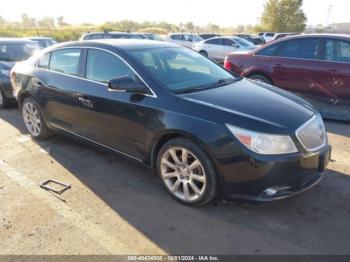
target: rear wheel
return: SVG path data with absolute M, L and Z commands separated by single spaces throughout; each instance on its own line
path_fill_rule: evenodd
M 166 143 L 161 149 L 158 155 L 157 164 L 157 170 L 168 192 L 178 201 L 187 205 L 203 205 L 211 201 L 217 193 L 217 179 L 215 169 L 211 161 L 207 155 L 198 145 L 187 139 L 181 138 L 177 138 Z
M 9 107 L 10 104 L 2 89 L 0 87 L 0 107 L 6 108 Z
M 200 53 L 200 54 L 206 57 L 208 57 L 208 53 L 206 51 L 202 50 L 198 52 Z
M 271 80 L 266 77 L 266 76 L 258 74 L 254 74 L 256 75 L 251 75 L 249 78 L 258 82 L 267 83 L 265 84 L 270 84 L 270 85 L 272 84 Z
M 39 139 L 44 139 L 49 137 L 52 135 L 51 132 L 47 126 L 44 118 L 43 117 L 39 106 L 35 100 L 31 98 L 27 98 L 23 101 L 22 110 L 22 114 L 23 118 L 26 128 L 32 137 Z

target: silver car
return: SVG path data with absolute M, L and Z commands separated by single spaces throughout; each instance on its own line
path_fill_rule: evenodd
M 195 34 L 187 33 L 175 33 L 167 36 L 165 40 L 168 42 L 174 43 L 185 47 L 192 48 L 193 44 L 197 42 L 203 41 L 203 39 L 199 36 Z
M 248 51 L 256 49 L 259 46 L 257 46 L 246 40 L 239 37 L 215 37 L 207 40 L 202 41 L 193 45 L 192 48 L 203 55 L 208 57 L 218 62 L 223 62 L 226 56 L 230 53 L 240 51 Z

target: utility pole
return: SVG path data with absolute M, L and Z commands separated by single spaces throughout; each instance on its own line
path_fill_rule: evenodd
M 328 11 L 326 23 L 326 26 L 329 27 L 329 21 L 333 7 L 333 5 L 329 5 L 328 7 Z

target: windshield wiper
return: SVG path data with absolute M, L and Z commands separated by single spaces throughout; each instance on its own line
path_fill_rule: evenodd
M 240 78 L 227 78 L 225 79 L 220 79 L 217 81 L 216 82 L 198 86 L 186 88 L 187 89 L 178 90 L 173 93 L 177 94 L 181 94 L 190 93 L 197 91 L 205 90 L 218 87 L 224 86 L 238 81 L 242 79 Z

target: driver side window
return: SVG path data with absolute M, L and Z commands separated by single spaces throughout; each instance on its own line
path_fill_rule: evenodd
M 86 67 L 86 78 L 90 80 L 106 83 L 110 80 L 120 77 L 124 76 L 128 76 L 135 79 L 135 73 L 122 61 L 117 57 L 107 52 L 99 50 L 90 49 L 88 51 Z

